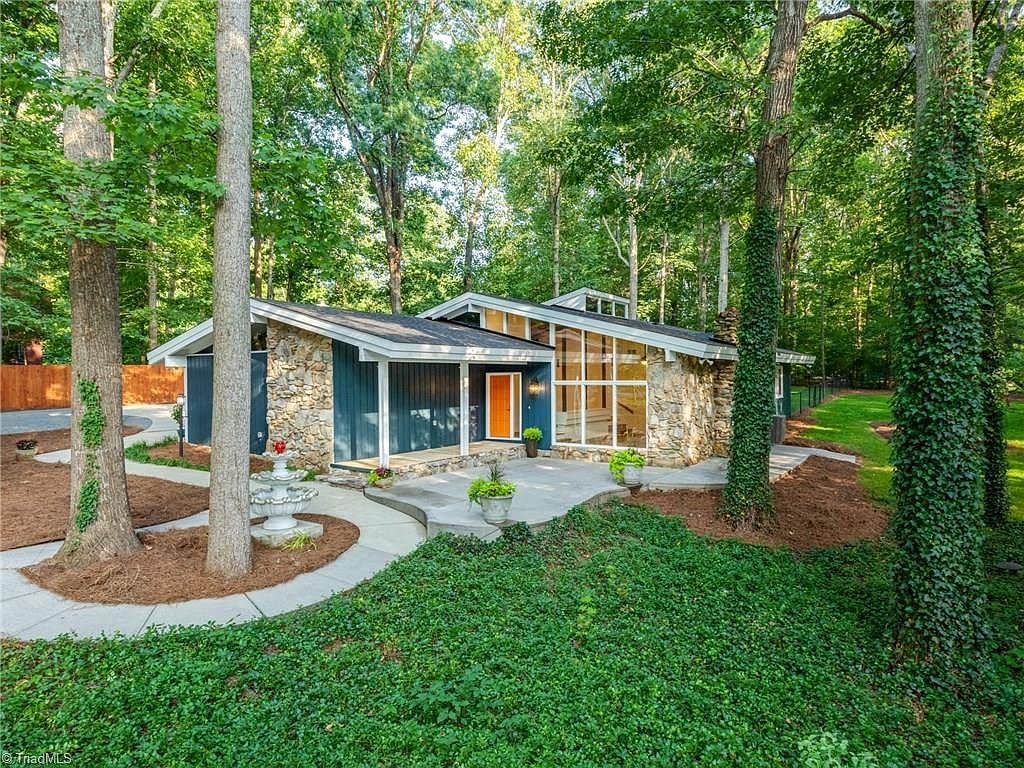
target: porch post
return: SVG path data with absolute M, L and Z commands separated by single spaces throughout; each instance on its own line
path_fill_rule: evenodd
M 385 467 L 389 465 L 390 457 L 389 373 L 389 361 L 380 359 L 377 363 L 378 377 L 378 430 L 379 464 Z
M 460 456 L 468 456 L 470 452 L 470 395 L 469 364 L 461 361 L 459 365 L 460 373 L 460 418 L 459 422 L 460 430 Z

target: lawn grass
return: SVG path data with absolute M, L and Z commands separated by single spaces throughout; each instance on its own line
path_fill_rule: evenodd
M 892 418 L 889 402 L 891 395 L 887 393 L 871 394 L 851 393 L 835 398 L 811 411 L 815 424 L 803 433 L 804 437 L 826 441 L 846 446 L 863 457 L 863 464 L 860 475 L 862 482 L 874 499 L 884 503 L 891 503 L 890 486 L 892 475 L 889 443 L 878 435 L 871 426 L 871 422 L 890 422 Z
M 866 545 L 805 555 L 697 538 L 676 520 L 617 503 L 601 512 L 575 510 L 532 541 L 518 528 L 494 544 L 438 536 L 351 593 L 287 616 L 228 628 L 192 628 L 134 638 L 5 645 L 0 664 L 4 686 L 2 747 L 9 752 L 67 751 L 82 765 L 151 766 L 259 765 L 444 766 L 800 766 L 835 733 L 851 753 L 869 753 L 877 766 L 1012 766 L 1024 759 L 1022 659 L 1009 651 L 1019 638 L 1022 597 L 1018 580 L 993 575 L 995 665 L 989 696 L 970 706 L 936 689 L 912 699 L 906 680 L 892 673 L 884 621 L 889 598 L 887 547 Z M 987 558 L 1024 557 L 1024 538 L 1017 533 L 989 543 Z
M 177 442 L 178 438 L 174 436 L 168 436 L 155 443 L 137 443 L 130 445 L 126 445 L 124 451 L 125 459 L 131 461 L 205 471 L 209 471 L 209 466 L 188 461 L 187 459 L 181 458 L 154 457 L 150 455 L 149 450 L 155 447 L 162 447 Z
M 803 433 L 804 437 L 845 445 L 864 457 L 860 478 L 875 500 L 891 504 L 890 486 L 892 475 L 889 443 L 878 436 L 870 426 L 872 422 L 890 422 L 892 418 L 889 402 L 890 394 L 867 394 L 858 392 L 846 394 L 822 405 L 811 412 L 815 423 Z M 1008 483 L 1012 501 L 1011 519 L 1024 521 L 1024 402 L 1017 400 L 1010 403 L 1006 411 L 1005 432 L 1008 444 L 1009 475 Z

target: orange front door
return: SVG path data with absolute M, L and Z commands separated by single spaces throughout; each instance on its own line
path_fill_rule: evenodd
M 512 438 L 511 399 L 511 375 L 492 375 L 488 377 L 489 397 L 489 412 L 488 417 L 489 437 L 496 438 Z

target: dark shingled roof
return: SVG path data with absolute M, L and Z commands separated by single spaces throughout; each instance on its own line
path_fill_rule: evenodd
M 531 341 L 453 322 L 420 318 L 413 316 L 366 312 L 316 305 L 302 304 L 272 300 L 261 300 L 268 304 L 302 314 L 315 319 L 396 343 L 477 348 L 505 349 L 550 350 L 549 346 Z

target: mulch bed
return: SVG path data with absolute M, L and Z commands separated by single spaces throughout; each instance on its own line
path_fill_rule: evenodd
M 147 454 L 154 459 L 174 459 L 183 458 L 190 463 L 202 466 L 209 470 L 211 450 L 209 446 L 185 443 L 183 447 L 184 457 L 178 457 L 178 444 L 174 442 L 166 445 L 147 447 Z M 274 468 L 272 462 L 257 456 L 250 456 L 250 472 L 253 473 Z
M 29 457 L 16 457 L 14 444 L 21 439 L 37 439 L 40 453 L 70 448 L 70 429 L 0 436 L 0 500 L 3 506 L 0 521 L 0 550 L 4 550 L 63 539 L 70 518 L 70 467 L 66 464 L 48 464 Z M 208 508 L 208 489 L 200 487 L 175 483 L 160 479 L 128 475 L 128 492 L 133 525 L 139 527 L 161 523 L 185 517 Z M 125 434 L 133 434 L 141 430 L 135 426 L 124 429 Z
M 870 425 L 877 435 L 884 440 L 890 441 L 895 431 L 895 425 L 890 422 L 875 421 L 870 423 Z
M 67 569 L 62 565 L 47 561 L 22 569 L 23 574 L 36 583 L 65 597 L 83 602 L 153 604 L 224 596 L 276 585 L 331 562 L 358 540 L 360 530 L 350 522 L 327 516 L 302 514 L 299 519 L 318 522 L 324 526 L 324 536 L 303 550 L 275 549 L 253 541 L 253 572 L 241 579 L 225 579 L 204 573 L 207 543 L 207 528 L 203 526 L 140 535 L 144 548 L 133 554 L 99 562 L 83 568 Z
M 695 533 L 717 539 L 730 539 L 756 544 L 802 551 L 880 538 L 888 527 L 889 511 L 872 502 L 858 481 L 858 466 L 853 464 L 812 456 L 791 473 L 773 484 L 774 502 L 778 523 L 773 531 L 736 530 L 716 516 L 721 500 L 721 491 L 647 491 L 632 496 L 631 502 L 651 506 L 668 516 L 677 517 Z

